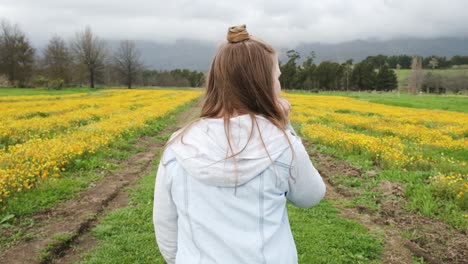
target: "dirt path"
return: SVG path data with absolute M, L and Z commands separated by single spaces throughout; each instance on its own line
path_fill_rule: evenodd
M 146 150 L 123 161 L 119 161 L 118 165 L 123 169 L 107 176 L 103 179 L 95 183 L 93 187 L 83 192 L 77 197 L 59 204 L 51 209 L 35 214 L 33 218 L 36 224 L 30 230 L 25 230 L 32 239 L 23 241 L 7 249 L 0 257 L 0 263 L 10 264 L 17 263 L 68 263 L 78 260 L 81 254 L 94 247 L 96 242 L 92 236 L 88 233 L 90 229 L 98 224 L 100 220 L 108 211 L 127 206 L 128 202 L 127 192 L 122 191 L 123 187 L 134 184 L 140 177 L 148 174 L 152 169 L 152 164 L 165 142 L 148 137 L 141 137 L 136 145 Z M 158 134 L 165 135 L 174 132 L 190 120 L 196 118 L 200 109 L 200 101 L 177 117 L 177 121 L 169 125 Z
M 384 232 L 384 249 L 382 262 L 387 263 L 413 263 L 413 256 L 424 258 L 426 262 L 431 264 L 448 263 L 468 263 L 468 237 L 466 232 L 456 230 L 439 220 L 429 218 L 413 212 L 405 211 L 400 204 L 404 202 L 404 192 L 401 186 L 387 181 L 381 181 L 378 190 L 383 192 L 383 198 L 379 201 L 380 205 L 379 211 L 375 212 L 361 205 L 354 208 L 348 208 L 339 203 L 334 203 L 344 217 L 358 221 L 372 231 Z M 334 157 L 315 151 L 310 142 L 303 140 L 317 168 L 326 181 L 327 187 L 327 198 L 331 200 L 348 200 L 359 194 L 359 190 L 345 187 L 336 182 L 336 175 L 345 175 L 349 177 L 372 177 L 376 175 L 365 175 L 359 170 L 346 162 L 340 161 Z M 413 234 L 417 238 L 410 241 L 402 236 L 404 232 Z

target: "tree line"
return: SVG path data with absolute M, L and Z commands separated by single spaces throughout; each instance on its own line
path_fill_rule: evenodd
M 317 91 L 320 90 L 344 90 L 348 91 L 361 90 L 370 90 L 389 91 L 398 88 L 397 76 L 394 71 L 385 63 L 377 67 L 365 60 L 354 65 L 351 59 L 343 63 L 339 63 L 331 61 L 323 61 L 318 65 L 314 63 L 315 53 L 311 52 L 306 58 L 301 65 L 297 62 L 300 58 L 300 54 L 294 50 L 290 50 L 286 52 L 288 60 L 283 65 L 280 61 L 280 68 L 281 72 L 280 81 L 284 89 L 293 89 Z
M 130 88 L 135 85 L 148 86 L 202 87 L 205 77 L 204 73 L 187 69 L 165 70 L 161 71 L 147 68 L 142 61 L 141 54 L 132 40 L 122 40 L 117 50 L 111 51 L 106 42 L 93 33 L 90 27 L 75 33 L 74 37 L 68 41 L 57 35 L 51 38 L 46 47 L 40 54 L 31 44 L 25 33 L 16 24 L 12 24 L 5 20 L 0 20 L 0 86 L 61 88 L 65 86 L 81 86 L 86 85 L 94 88 L 96 84 L 113 86 L 124 85 Z M 468 90 L 466 77 L 449 77 L 431 73 L 423 74 L 420 69 L 442 69 L 462 65 L 468 65 L 468 56 L 456 55 L 449 59 L 442 56 L 419 57 L 404 55 L 387 56 L 382 54 L 370 56 L 355 65 L 351 59 L 341 63 L 330 61 L 323 61 L 318 64 L 314 62 L 316 57 L 313 51 L 299 64 L 301 56 L 296 50 L 288 50 L 285 63 L 279 62 L 282 74 L 280 80 L 283 88 L 315 91 L 322 90 L 369 90 L 388 91 L 398 88 L 398 83 L 394 69 L 413 69 L 409 81 L 411 92 L 420 91 L 442 93 L 447 91 L 456 92 Z M 417 69 L 415 69 L 415 58 L 417 58 Z
M 424 73 L 421 69 L 444 69 L 464 65 L 468 65 L 468 56 L 462 56 L 458 55 L 454 56 L 449 60 L 444 57 L 436 56 L 431 56 L 427 57 L 403 55 L 393 56 L 380 55 L 370 56 L 358 63 L 354 64 L 352 58 L 342 63 L 331 61 L 323 61 L 318 64 L 314 64 L 315 54 L 313 51 L 303 60 L 302 64 L 297 63 L 301 59 L 301 55 L 296 50 L 290 50 L 286 52 L 287 58 L 285 63 L 279 62 L 281 73 L 280 80 L 284 89 L 291 89 L 317 91 L 322 90 L 349 91 L 369 90 L 386 91 L 390 91 L 398 88 L 397 76 L 394 70 L 405 69 L 412 69 L 407 80 L 403 81 L 407 92 L 415 93 L 419 92 L 434 93 L 442 93 L 449 92 L 458 93 L 468 91 L 468 82 L 467 77 L 463 75 L 457 76 L 447 76 L 433 72 Z
M 18 26 L 5 20 L 0 20 L 0 86 L 29 87 L 34 87 L 38 86 L 59 89 L 65 86 L 77 86 L 88 85 L 93 88 L 98 84 L 105 85 L 124 85 L 130 88 L 135 85 L 182 86 L 199 87 L 203 81 L 203 73 L 189 70 L 158 71 L 149 69 L 143 63 L 140 52 L 136 47 L 135 42 L 130 40 L 123 40 L 117 49 L 112 51 L 106 42 L 93 33 L 89 26 L 82 31 L 76 32 L 74 37 L 68 42 L 58 35 L 52 37 L 41 54 L 34 48 L 24 32 Z
M 186 69 L 177 69 L 169 71 L 165 70 L 161 71 L 155 70 L 144 70 L 142 74 L 142 86 L 161 86 L 184 87 L 200 87 L 204 85 L 205 76 L 203 72 L 193 71 Z
M 379 55 L 371 56 L 366 57 L 363 61 L 367 62 L 373 65 L 374 68 L 378 68 L 385 64 L 387 64 L 390 68 L 395 69 L 411 69 L 413 57 L 405 54 L 401 55 L 396 55 L 388 56 L 380 54 Z M 422 68 L 427 69 L 445 69 L 460 65 L 468 65 L 468 56 L 464 56 L 456 55 L 449 59 L 448 57 L 442 56 L 431 55 L 426 57 L 420 56 L 422 64 Z
M 445 74 L 441 71 L 429 71 L 423 72 L 423 58 L 421 57 L 414 56 L 412 61 L 411 70 L 410 74 L 407 79 L 403 81 L 405 84 L 402 85 L 406 91 L 415 94 L 419 92 L 432 93 L 438 93 L 438 94 L 450 92 L 451 93 L 468 93 L 468 76 L 465 74 Z M 434 60 L 432 63 L 434 67 Z

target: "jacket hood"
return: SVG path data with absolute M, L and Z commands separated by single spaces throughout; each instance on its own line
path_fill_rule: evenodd
M 283 132 L 264 117 L 256 115 L 256 122 L 248 115 L 241 115 L 230 119 L 230 142 L 234 152 L 230 151 L 223 120 L 222 118 L 203 118 L 193 124 L 185 133 L 182 142 L 179 138 L 170 144 L 167 148 L 182 166 L 191 176 L 208 185 L 227 187 L 239 186 L 247 182 L 262 172 L 276 160 L 290 146 Z M 297 138 L 286 129 L 286 134 L 292 145 Z M 242 151 L 234 158 L 225 158 L 240 151 Z M 179 130 L 173 134 L 171 139 L 183 131 Z M 170 158 L 164 155 L 163 160 Z

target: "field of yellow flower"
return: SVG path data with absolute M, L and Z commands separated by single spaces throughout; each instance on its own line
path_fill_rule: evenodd
M 291 119 L 299 124 L 303 135 L 316 142 L 349 153 L 362 154 L 371 159 L 374 164 L 384 169 L 389 169 L 407 171 L 421 171 L 431 174 L 429 178 L 434 186 L 434 192 L 447 196 L 451 199 L 455 199 L 462 208 L 468 208 L 468 114 L 464 113 L 439 110 L 418 109 L 385 105 L 341 96 L 315 96 L 309 95 L 286 94 L 293 107 Z
M 49 177 L 59 177 L 71 161 L 82 155 L 93 153 L 98 149 L 105 146 L 125 133 L 129 133 L 133 130 L 145 126 L 146 122 L 163 116 L 181 105 L 199 97 L 201 93 L 197 91 L 158 90 L 105 90 L 100 92 L 71 94 L 58 96 L 46 95 L 24 96 L 10 96 L 0 97 L 0 208 L 11 195 L 34 187 L 43 179 Z

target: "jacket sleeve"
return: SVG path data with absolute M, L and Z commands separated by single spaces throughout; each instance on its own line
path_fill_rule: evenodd
M 153 221 L 157 244 L 162 255 L 168 264 L 175 263 L 175 259 L 177 250 L 177 235 L 178 231 L 177 222 L 178 217 L 176 207 L 172 199 L 170 190 L 171 188 L 170 179 L 172 178 L 168 175 L 166 170 L 170 164 L 166 159 L 161 158 L 157 172 L 154 196 Z
M 294 165 L 291 174 L 293 176 L 288 178 L 289 189 L 286 195 L 287 199 L 297 207 L 308 208 L 318 204 L 320 200 L 324 197 L 326 189 L 325 185 L 321 176 L 313 165 L 307 152 L 300 139 L 297 139 L 293 145 L 295 156 L 293 163 Z

